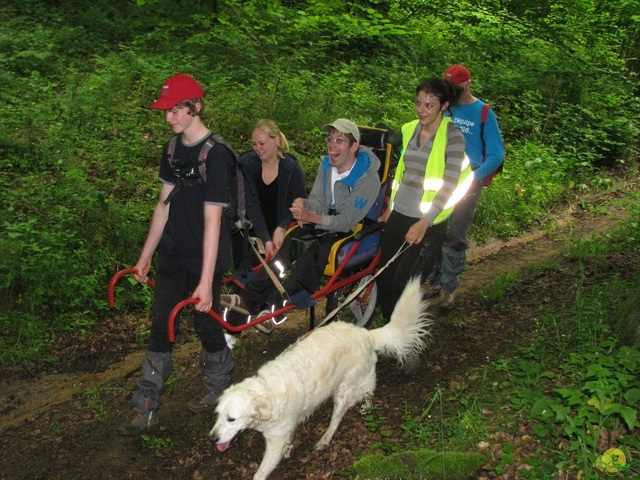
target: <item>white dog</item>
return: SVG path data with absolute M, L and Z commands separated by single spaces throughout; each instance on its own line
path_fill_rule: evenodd
M 246 429 L 253 429 L 263 433 L 266 443 L 266 450 L 259 468 L 254 476 L 254 480 L 264 480 L 275 469 L 282 457 L 289 457 L 292 445 L 292 437 L 296 426 L 310 416 L 321 403 L 332 396 L 334 404 L 332 418 L 326 431 L 316 445 L 317 450 L 327 447 L 346 411 L 355 404 L 364 400 L 368 403 L 376 385 L 376 355 L 381 353 L 395 357 L 401 364 L 420 353 L 425 347 L 424 341 L 429 332 L 430 321 L 425 311 L 427 304 L 422 298 L 420 282 L 417 278 L 409 282 L 397 304 L 388 324 L 381 328 L 369 330 L 339 321 L 321 327 L 301 339 L 273 360 L 262 366 L 256 375 L 228 388 L 219 399 L 216 409 L 218 418 L 209 435 L 210 440 L 216 444 L 219 451 L 225 451 L 238 433 Z

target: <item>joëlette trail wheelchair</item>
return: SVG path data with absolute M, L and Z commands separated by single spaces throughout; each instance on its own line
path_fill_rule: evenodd
M 339 319 L 364 327 L 370 322 L 376 306 L 377 292 L 376 284 L 370 280 L 377 269 L 380 256 L 380 246 L 384 225 L 377 221 L 387 204 L 390 186 L 390 179 L 400 156 L 401 135 L 379 123 L 376 127 L 360 127 L 360 144 L 369 147 L 380 159 L 381 165 L 379 170 L 380 188 L 376 201 L 363 220 L 354 231 L 337 240 L 332 246 L 324 272 L 325 280 L 316 292 L 299 292 L 292 297 L 293 302 L 269 313 L 250 318 L 247 322 L 237 326 L 228 323 L 223 316 L 212 310 L 208 314 L 230 332 L 240 332 L 270 319 L 281 318 L 293 309 L 310 308 L 310 329 L 315 328 L 315 306 L 318 299 L 326 298 L 325 310 L 327 314 L 340 306 Z M 177 320 L 182 309 L 189 305 L 198 303 L 198 298 L 188 298 L 176 305 L 169 316 L 168 335 L 171 342 L 175 341 Z M 109 304 L 112 309 L 115 305 L 115 290 L 117 283 L 122 276 L 136 273 L 135 269 L 124 269 L 116 273 L 109 282 L 108 291 Z M 230 275 L 224 279 L 224 284 L 238 288 L 244 288 L 245 277 L 236 275 Z M 354 291 L 359 289 L 366 285 L 358 295 L 346 305 L 341 305 Z M 153 288 L 155 283 L 148 279 L 147 284 Z M 259 264 L 255 269 L 263 268 Z

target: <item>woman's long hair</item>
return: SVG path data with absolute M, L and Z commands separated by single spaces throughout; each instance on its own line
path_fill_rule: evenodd
M 274 139 L 277 137 L 279 138 L 279 142 L 277 148 L 277 154 L 280 159 L 284 158 L 285 153 L 289 151 L 289 145 L 287 139 L 278 126 L 273 120 L 265 119 L 261 119 L 255 124 L 254 130 L 261 130 L 267 134 L 270 138 Z

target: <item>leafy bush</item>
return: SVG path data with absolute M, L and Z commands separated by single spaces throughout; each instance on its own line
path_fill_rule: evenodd
M 640 380 L 636 374 L 640 365 L 640 352 L 637 348 L 640 336 L 639 294 L 637 287 L 640 276 L 637 259 L 637 246 L 633 240 L 638 232 L 637 207 L 631 206 L 635 214 L 610 236 L 583 240 L 585 248 L 573 244 L 571 251 L 580 253 L 571 257 L 581 261 L 589 259 L 592 246 L 598 245 L 598 260 L 590 269 L 599 273 L 587 283 L 583 267 L 567 306 L 563 311 L 542 307 L 534 338 L 524 340 L 509 357 L 494 359 L 492 363 L 466 373 L 466 381 L 454 381 L 446 388 L 438 388 L 424 401 L 427 406 L 420 415 L 408 417 L 403 428 L 418 445 L 439 445 L 441 453 L 453 449 L 471 449 L 498 441 L 499 451 L 491 463 L 497 474 L 507 474 L 506 467 L 517 462 L 523 466 L 517 473 L 523 478 L 547 478 L 563 476 L 591 479 L 602 478 L 602 470 L 609 474 L 638 475 L 638 464 L 632 460 L 640 447 L 637 436 L 640 399 Z M 530 458 L 534 448 L 526 451 L 500 438 L 510 438 L 538 446 L 536 458 Z M 626 267 L 626 278 L 620 278 L 619 270 L 607 271 L 600 266 L 613 261 L 621 261 Z M 507 275 L 491 287 L 499 291 L 519 280 L 514 276 Z M 625 463 L 610 462 L 611 451 L 628 459 Z M 620 240 L 625 246 L 618 249 Z M 517 436 L 509 437 L 516 429 Z M 500 302 L 500 294 L 493 301 Z
M 423 76 L 440 75 L 449 63 L 462 61 L 474 72 L 474 91 L 492 104 L 502 126 L 508 154 L 505 171 L 483 195 L 472 234 L 478 242 L 493 236 L 509 237 L 547 221 L 554 205 L 562 204 L 573 185 L 590 181 L 599 169 L 631 161 L 637 153 L 639 101 L 633 96 L 634 73 L 626 67 L 636 41 L 632 11 L 623 4 L 585 10 L 583 3 L 571 7 L 561 2 L 535 12 L 511 4 L 499 10 L 492 2 L 447 0 L 436 6 L 422 1 L 356 2 L 311 0 L 306 2 L 193 2 L 185 0 L 140 1 L 141 7 L 131 0 L 97 0 L 90 5 L 80 1 L 5 0 L 0 8 L 0 98 L 5 110 L 0 118 L 0 184 L 4 191 L 0 203 L 0 271 L 4 279 L 0 301 L 8 309 L 2 331 L 19 343 L 24 324 L 45 316 L 42 331 L 71 329 L 87 311 L 102 313 L 105 283 L 117 269 L 135 263 L 158 192 L 157 171 L 161 146 L 170 134 L 160 114 L 146 110 L 164 80 L 178 70 L 195 75 L 205 87 L 207 122 L 241 151 L 249 147 L 249 133 L 257 118 L 271 117 L 281 124 L 311 181 L 315 174 L 318 156 L 324 152 L 320 125 L 343 115 L 363 124 L 386 123 L 396 129 L 416 116 L 412 104 L 415 86 Z M 453 43 L 451 31 L 459 32 Z

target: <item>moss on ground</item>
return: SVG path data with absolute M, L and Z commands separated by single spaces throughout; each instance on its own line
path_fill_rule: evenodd
M 462 480 L 470 478 L 475 472 L 485 464 L 487 460 L 486 456 L 478 452 L 438 452 L 426 449 L 410 451 L 405 451 L 387 456 L 375 454 L 368 455 L 354 463 L 354 468 L 361 478 L 369 480 L 378 479 L 383 480 L 413 480 L 417 479 Z

